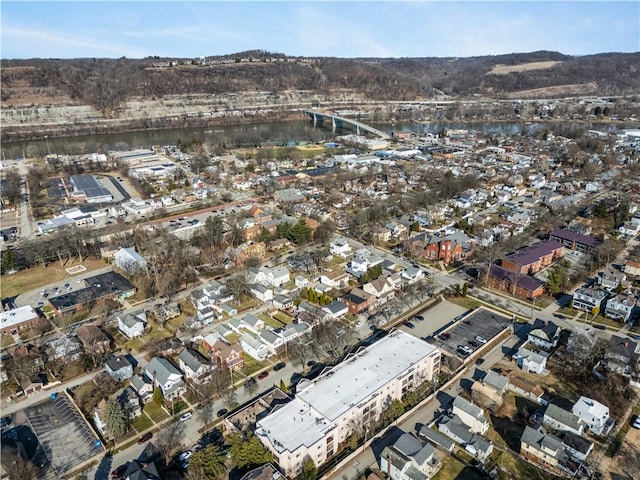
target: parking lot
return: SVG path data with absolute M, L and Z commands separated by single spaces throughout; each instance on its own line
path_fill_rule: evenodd
M 451 302 L 444 300 L 431 308 L 419 312 L 408 321 L 416 328 L 410 328 L 405 325 L 400 325 L 401 329 L 417 337 L 424 338 L 431 336 L 436 332 L 444 328 L 455 320 L 454 318 L 463 314 L 468 310 Z M 425 319 L 421 321 L 416 320 L 416 316 L 421 316 Z
M 511 324 L 512 318 L 484 308 L 479 308 L 459 319 L 454 325 L 430 339 L 429 341 L 444 350 L 448 352 L 463 358 L 467 356 L 458 352 L 458 346 L 467 346 L 472 352 L 482 347 L 484 344 L 475 338 L 480 337 L 485 340 L 487 344 L 502 331 Z
M 26 408 L 25 412 L 27 419 L 55 473 L 55 478 L 61 478 L 70 470 L 93 457 L 97 453 L 105 450 L 97 441 L 98 440 L 69 399 L 64 394 L 60 394 L 54 399 Z

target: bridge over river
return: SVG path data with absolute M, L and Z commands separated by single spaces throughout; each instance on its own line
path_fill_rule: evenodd
M 389 134 L 375 128 L 353 119 L 343 117 L 329 113 L 310 110 L 303 110 L 304 114 L 309 116 L 313 120 L 314 126 L 318 124 L 323 124 L 325 119 L 331 119 L 333 131 L 337 128 L 350 127 L 354 129 L 358 135 L 366 133 L 375 135 L 382 139 L 387 140 L 391 138 Z

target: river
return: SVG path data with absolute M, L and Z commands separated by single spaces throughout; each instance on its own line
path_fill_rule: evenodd
M 206 143 L 228 147 L 262 144 L 286 144 L 290 142 L 310 141 L 314 142 L 332 139 L 334 135 L 330 129 L 320 127 L 314 128 L 310 121 L 303 119 L 297 121 L 282 121 L 266 123 L 156 130 L 133 131 L 114 134 L 106 134 L 90 135 L 9 142 L 2 142 L 2 159 L 42 156 L 47 153 L 70 154 L 90 153 L 98 151 L 131 149 L 160 145 L 175 144 L 179 139 L 186 140 L 197 138 Z M 396 131 L 420 133 L 438 133 L 443 127 L 447 129 L 464 129 L 477 132 L 482 135 L 529 135 L 541 128 L 553 129 L 568 122 L 527 123 L 499 122 L 468 123 L 464 122 L 403 122 L 395 124 L 372 124 L 372 126 L 388 133 Z M 592 128 L 608 131 L 614 131 L 625 126 L 607 124 L 579 124 L 584 128 Z M 352 133 L 348 129 L 337 134 Z

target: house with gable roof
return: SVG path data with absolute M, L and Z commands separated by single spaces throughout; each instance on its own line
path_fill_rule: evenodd
M 553 322 L 537 318 L 535 321 L 531 330 L 528 334 L 528 341 L 537 346 L 546 350 L 549 350 L 557 346 L 560 336 L 561 329 Z
M 609 343 L 605 349 L 604 360 L 605 367 L 610 371 L 626 376 L 631 375 L 635 367 L 640 364 L 640 342 L 636 342 L 625 337 L 620 337 L 616 335 L 612 335 Z
M 490 425 L 481 408 L 458 395 L 454 400 L 452 406 L 452 413 L 458 416 L 465 425 L 467 425 L 472 433 L 484 434 L 489 429 Z
M 131 312 L 117 317 L 118 325 L 118 329 L 129 339 L 135 338 L 143 335 L 147 322 L 146 312 L 142 309 L 137 311 Z
M 244 333 L 239 340 L 242 350 L 255 359 L 259 361 L 262 361 L 272 354 L 266 344 L 265 344 L 256 337 L 249 333 Z
M 202 383 L 208 380 L 207 374 L 213 369 L 211 362 L 195 350 L 187 348 L 180 352 L 178 356 L 179 367 L 184 373 L 187 379 L 195 383 Z
M 435 455 L 435 448 L 428 443 L 424 443 L 419 440 L 410 433 L 403 433 L 393 444 L 385 447 L 380 454 L 380 467 L 381 471 L 386 472 L 390 479 L 395 480 L 426 480 L 435 475 L 442 465 Z
M 167 359 L 163 357 L 154 357 L 145 367 L 144 372 L 147 377 L 153 380 L 156 385 L 162 390 L 164 398 L 170 400 L 178 397 L 186 392 L 186 387 L 184 383 L 182 373 Z
M 512 357 L 523 371 L 533 373 L 540 374 L 544 372 L 546 368 L 546 364 L 549 354 L 545 352 L 536 353 L 530 350 L 525 347 L 521 347 Z
M 598 435 L 607 435 L 613 427 L 615 421 L 609 417 L 609 408 L 605 405 L 595 400 L 582 395 L 572 408 L 572 413 L 578 417 L 589 427 L 589 429 Z

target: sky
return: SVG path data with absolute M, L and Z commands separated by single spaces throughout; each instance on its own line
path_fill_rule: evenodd
M 139 58 L 150 56 L 189 58 L 229 54 L 256 49 L 296 56 L 369 57 L 462 57 L 548 50 L 574 55 L 614 52 L 640 52 L 640 1 L 420 1 L 203 1 L 187 2 L 151 1 L 126 2 L 104 1 L 41 2 L 1 0 L 0 51 L 2 59 L 25 58 L 76 58 L 80 57 Z

